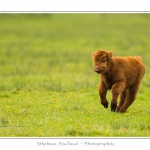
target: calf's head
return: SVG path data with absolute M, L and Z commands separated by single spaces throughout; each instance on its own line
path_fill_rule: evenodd
M 109 66 L 113 53 L 112 52 L 108 52 L 101 50 L 99 50 L 95 52 L 92 52 L 92 56 L 94 61 L 94 66 L 93 70 L 99 74 L 103 74 L 107 72 L 109 70 Z

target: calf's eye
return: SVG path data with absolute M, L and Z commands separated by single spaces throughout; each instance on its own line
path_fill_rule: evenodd
M 105 63 L 106 61 L 107 60 L 102 60 L 101 63 Z

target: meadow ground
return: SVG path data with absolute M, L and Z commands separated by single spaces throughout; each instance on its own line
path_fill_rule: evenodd
M 149 97 L 150 93 L 150 68 L 149 70 L 150 62 L 150 14 L 0 14 L 0 79 L 0 137 L 70 137 L 68 136 L 88 137 L 150 137 L 150 101 Z M 143 79 L 139 92 L 135 101 L 125 114 L 114 113 L 110 111 L 110 106 L 107 110 L 100 105 L 97 88 L 100 80 L 99 75 L 93 72 L 93 62 L 91 56 L 91 52 L 101 49 L 109 51 L 113 51 L 115 56 L 133 56 L 138 55 L 142 56 L 143 61 L 146 67 L 146 73 Z M 108 99 L 110 104 L 112 94 L 108 91 Z

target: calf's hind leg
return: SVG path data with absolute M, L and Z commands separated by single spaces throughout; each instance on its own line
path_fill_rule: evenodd
M 141 84 L 135 84 L 129 91 L 127 94 L 125 101 L 122 107 L 120 108 L 119 112 L 123 113 L 127 111 L 128 107 L 133 103 L 136 97 L 137 91 L 138 93 L 139 85 Z

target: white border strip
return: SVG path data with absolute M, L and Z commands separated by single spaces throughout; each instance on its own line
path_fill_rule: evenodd
M 74 12 L 78 11 L 80 12 L 84 11 L 85 12 L 89 11 L 100 12 L 98 11 L 105 12 L 114 12 L 112 11 L 119 12 L 117 11 L 122 12 L 138 12 L 146 12 L 150 11 L 149 2 L 149 0 L 0 0 L 0 11 L 3 12 L 29 12 L 48 12 Z
M 33 149 L 40 150 L 51 150 L 49 149 L 58 150 L 62 150 L 63 147 L 66 150 L 74 149 L 78 149 L 78 150 L 86 148 L 86 150 L 92 150 L 90 149 L 99 150 L 111 150 L 130 149 L 141 149 L 149 147 L 150 139 L 146 138 L 142 139 L 134 138 L 93 138 L 69 138 L 54 138 L 56 139 L 48 138 L 34 138 L 26 139 L 28 138 L 21 139 L 23 138 L 18 139 L 14 138 L 10 139 L 4 138 L 5 139 L 0 139 L 0 145 L 1 149 L 5 150 L 10 149 L 21 150 Z

